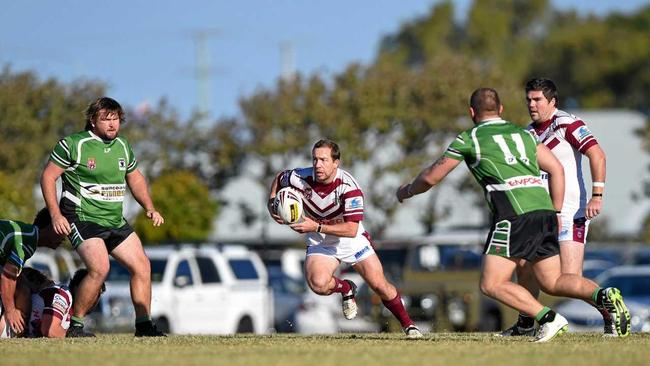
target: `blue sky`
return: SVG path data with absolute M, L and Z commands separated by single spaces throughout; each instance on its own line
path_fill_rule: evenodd
M 426 14 L 435 1 L 416 0 L 390 1 L 386 0 L 328 1 L 268 0 L 206 1 L 196 0 L 174 1 L 167 0 L 147 1 L 136 0 L 86 1 L 77 0 L 62 2 L 26 0 L 4 2 L 0 17 L 0 65 L 10 64 L 13 71 L 34 70 L 41 78 L 54 77 L 65 83 L 82 78 L 101 80 L 109 85 L 109 95 L 126 105 L 135 106 L 144 102 L 154 103 L 164 95 L 185 118 L 197 104 L 196 53 L 195 40 L 197 31 L 206 31 L 210 66 L 210 108 L 213 116 L 231 116 L 238 113 L 237 99 L 261 86 L 271 86 L 282 69 L 280 45 L 289 41 L 293 50 L 293 63 L 297 71 L 308 74 L 318 72 L 326 76 L 339 72 L 351 62 L 369 63 L 375 55 L 381 36 L 396 31 L 403 22 Z M 649 2 L 642 0 L 603 0 L 595 10 L 591 0 L 551 0 L 555 7 L 562 9 L 576 9 L 582 14 L 593 12 L 600 15 L 613 11 L 630 12 Z M 457 10 L 462 18 L 471 0 L 457 0 Z

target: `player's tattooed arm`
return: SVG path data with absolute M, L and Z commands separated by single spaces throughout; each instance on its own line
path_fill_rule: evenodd
M 432 187 L 439 183 L 442 179 L 460 163 L 460 160 L 452 159 L 445 156 L 441 156 L 432 164 L 423 170 L 419 174 L 412 183 L 401 186 L 396 193 L 399 202 L 418 194 L 426 192 Z

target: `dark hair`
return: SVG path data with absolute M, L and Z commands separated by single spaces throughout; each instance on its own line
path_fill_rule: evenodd
M 79 286 L 83 279 L 87 276 L 89 272 L 86 268 L 80 268 L 75 272 L 70 281 L 68 287 L 70 291 L 73 298 L 74 300 L 76 297 L 76 293 Z M 101 289 L 101 293 L 105 292 L 105 283 L 102 283 Z
M 546 99 L 550 102 L 555 98 L 555 106 L 557 107 L 559 103 L 558 96 L 559 98 L 559 94 L 556 86 L 552 80 L 545 78 L 533 78 L 526 83 L 525 89 L 526 93 L 533 91 L 542 91 L 542 92 Z
M 123 108 L 121 106 L 117 101 L 111 98 L 107 97 L 102 97 L 97 99 L 93 102 L 89 104 L 85 112 L 84 111 L 86 125 L 85 128 L 86 131 L 92 130 L 92 124 L 95 119 L 98 115 L 101 110 L 105 110 L 110 113 L 116 113 L 120 119 L 120 123 L 124 123 L 125 121 Z
M 46 275 L 40 271 L 36 269 L 29 267 L 24 267 L 21 272 L 20 276 L 23 281 L 27 282 L 27 285 L 33 293 L 43 288 L 47 284 L 52 283 L 52 280 Z
M 33 222 L 33 225 L 38 227 L 39 229 L 40 230 L 45 228 L 51 225 L 51 217 L 47 208 L 42 208 L 36 215 Z
M 501 106 L 500 99 L 498 94 L 496 90 L 491 88 L 480 88 L 475 90 L 472 94 L 470 98 L 470 105 L 476 115 L 479 116 L 483 115 L 489 112 L 494 112 L 498 114 Z
M 321 139 L 315 143 L 312 149 L 312 155 L 315 148 L 328 147 L 331 149 L 331 155 L 334 161 L 335 160 L 340 160 L 341 155 L 339 146 L 334 141 L 327 139 Z

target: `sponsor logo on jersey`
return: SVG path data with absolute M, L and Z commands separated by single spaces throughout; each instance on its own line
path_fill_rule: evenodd
M 92 158 L 88 158 L 87 162 L 87 166 L 89 170 L 95 170 L 96 168 L 96 159 L 91 157 Z
M 366 252 L 370 251 L 370 247 L 369 246 L 365 246 L 365 247 L 356 253 L 354 255 L 357 260 L 361 258 Z
M 59 294 L 55 294 L 52 301 L 52 308 L 57 311 L 63 314 L 67 311 L 69 305 L 68 304 L 67 300 L 63 296 Z
M 126 189 L 125 184 L 101 184 L 83 183 L 82 181 L 81 186 L 82 187 L 81 192 L 83 197 L 94 200 L 110 202 L 123 202 Z
M 505 183 L 510 189 L 515 188 L 543 186 L 543 181 L 541 177 L 529 176 L 520 176 L 507 179 Z
M 589 129 L 585 126 L 581 126 L 573 132 L 574 137 L 580 142 L 591 135 L 591 133 Z
M 120 171 L 122 171 L 126 170 L 126 160 L 123 158 L 119 158 L 118 161 L 118 167 Z
M 305 199 L 310 200 L 312 197 L 313 192 L 312 188 L 306 188 L 304 191 L 303 195 Z
M 346 206 L 345 208 L 349 210 L 358 209 L 363 207 L 363 201 L 361 197 L 355 197 L 351 199 L 346 201 Z
M 110 147 L 106 147 L 105 149 L 104 147 L 104 153 L 108 153 L 112 150 L 111 149 Z

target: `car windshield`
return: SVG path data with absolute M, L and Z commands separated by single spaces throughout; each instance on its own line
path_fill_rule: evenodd
M 603 287 L 615 287 L 619 289 L 623 296 L 646 297 L 650 296 L 650 275 L 646 274 L 641 275 L 624 275 L 614 276 L 607 279 L 600 285 Z
M 109 272 L 107 278 L 106 282 L 128 282 L 131 277 L 127 269 L 115 260 L 111 259 Z M 167 261 L 166 259 L 150 259 L 151 267 L 151 279 L 153 283 L 158 283 L 162 281 L 163 276 Z
M 304 281 L 299 281 L 290 277 L 281 271 L 281 267 L 277 266 L 271 266 L 267 267 L 269 278 L 269 284 L 272 288 L 274 292 L 279 293 L 286 293 L 301 294 L 306 291 L 306 286 Z
M 251 260 L 245 259 L 231 259 L 228 261 L 236 278 L 240 280 L 245 280 L 256 279 L 260 278 Z

